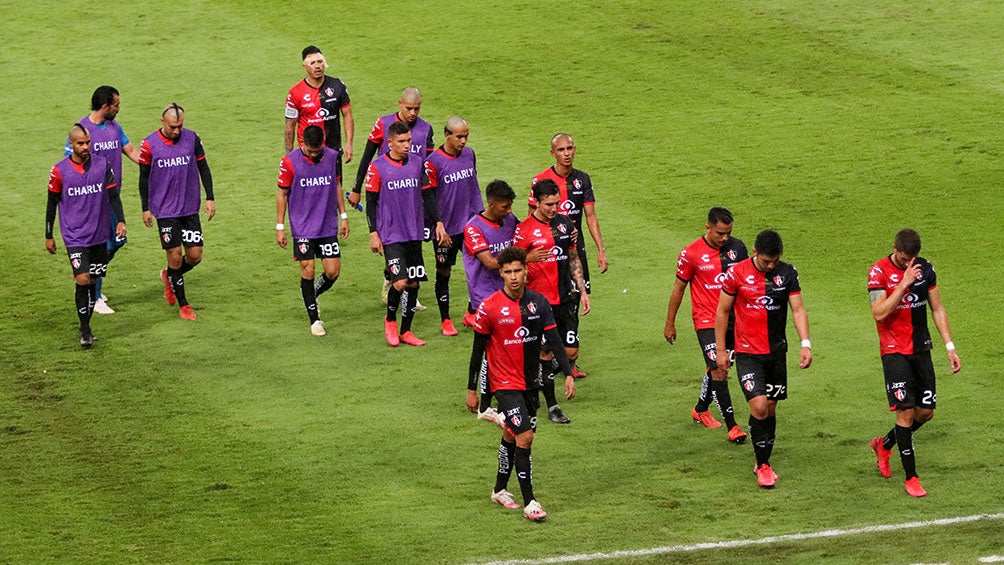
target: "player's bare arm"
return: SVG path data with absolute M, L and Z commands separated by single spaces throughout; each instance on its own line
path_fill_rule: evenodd
M 675 325 L 675 319 L 682 302 L 687 283 L 676 277 L 669 301 L 667 313 L 667 317 L 664 332 L 664 338 L 672 345 L 677 337 L 677 331 Z
M 806 345 L 809 343 L 809 325 L 807 313 L 800 294 L 789 295 L 789 305 L 792 312 L 793 322 L 802 345 L 800 350 L 799 363 L 800 368 L 804 369 L 809 367 L 812 362 L 812 358 L 811 347 Z
M 286 118 L 284 129 L 284 147 L 287 154 L 293 150 L 297 126 L 298 122 L 298 118 Z
M 728 371 L 730 365 L 730 361 L 726 346 L 726 337 L 728 326 L 729 316 L 734 304 L 735 297 L 724 292 L 720 294 L 718 307 L 716 313 L 715 333 L 716 345 L 716 362 L 720 371 Z
M 346 163 L 351 162 L 353 157 L 353 153 L 352 149 L 354 136 L 354 120 L 351 105 L 346 105 L 341 108 L 342 122 L 345 135 L 345 142 L 342 148 Z
M 584 316 L 588 314 L 591 308 L 591 304 L 586 289 L 584 278 L 582 265 L 575 248 L 569 249 L 569 266 L 580 295 L 581 311 L 581 315 Z
M 928 299 L 935 325 L 946 347 L 952 375 L 956 373 L 961 369 L 961 361 L 955 349 L 952 338 L 946 310 L 940 298 L 940 294 L 937 288 L 929 289 Z
M 535 247 L 527 251 L 527 262 L 539 262 L 543 261 L 547 259 L 551 256 L 550 249 L 542 247 Z
M 337 182 L 337 187 L 338 207 L 340 218 L 339 235 L 342 239 L 346 239 L 349 234 L 349 227 L 348 216 L 346 212 L 345 198 L 344 195 L 341 181 L 340 178 Z
M 287 188 L 280 187 L 277 192 L 277 216 L 276 225 L 284 225 L 288 204 L 289 189 Z M 277 229 L 276 238 L 277 243 L 282 249 L 286 249 L 287 243 L 285 228 L 281 229 Z
M 871 306 L 874 319 L 878 322 L 882 322 L 894 311 L 910 287 L 917 279 L 920 275 L 920 265 L 915 264 L 915 259 L 911 259 L 906 269 L 903 274 L 903 278 L 891 294 L 887 294 L 885 290 L 878 290 L 870 292 Z
M 584 206 L 587 226 L 597 248 L 597 262 L 601 273 L 605 273 L 608 269 L 609 265 L 604 245 L 602 239 L 598 217 L 595 212 L 595 204 L 587 204 Z

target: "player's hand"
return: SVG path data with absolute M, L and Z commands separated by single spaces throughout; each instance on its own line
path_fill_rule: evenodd
M 665 326 L 664 332 L 664 336 L 667 342 L 673 345 L 677 336 L 677 331 L 674 324 L 669 324 Z
M 597 258 L 597 262 L 600 269 L 600 274 L 607 272 L 609 266 L 609 262 L 607 258 L 605 250 L 599 250 Z
M 436 240 L 438 245 L 445 248 L 449 247 L 453 244 L 449 235 L 446 231 L 444 226 L 442 222 L 437 222 L 435 230 L 436 232 Z
M 144 211 L 142 214 L 142 219 L 145 226 L 149 228 L 153 226 L 153 217 L 150 211 Z
M 348 198 L 348 202 L 353 208 L 357 207 L 360 201 L 361 197 L 360 193 L 353 192 L 349 192 Z
M 207 217 L 207 221 L 211 221 L 216 213 L 216 208 L 214 200 L 206 200 L 205 205 L 205 212 Z
M 919 264 L 915 264 L 916 258 L 910 260 L 903 274 L 901 284 L 904 290 L 908 290 L 911 285 L 921 276 L 921 268 Z
M 340 238 L 344 239 L 348 237 L 350 229 L 349 228 L 349 223 L 347 218 L 340 221 Z
M 115 233 L 118 238 L 125 238 L 127 234 L 126 226 L 124 222 L 119 222 L 116 226 Z
M 45 240 L 45 247 L 46 251 L 50 254 L 55 254 L 57 250 L 56 244 L 54 238 L 50 238 Z
M 466 406 L 468 410 L 472 413 L 477 413 L 479 405 L 478 399 L 476 391 L 472 390 L 468 390 L 466 398 Z
M 810 368 L 809 367 L 812 363 L 813 358 L 812 357 L 811 349 L 806 347 L 801 348 L 799 366 L 802 369 Z
M 286 249 L 287 245 L 287 239 L 286 234 L 284 230 L 277 230 L 276 239 L 277 244 L 283 249 Z
M 580 315 L 584 316 L 589 313 L 591 309 L 591 305 L 588 294 L 584 292 L 580 292 Z
M 961 361 L 955 350 L 953 350 L 948 352 L 948 356 L 950 363 L 951 369 L 951 373 L 954 374 L 958 372 L 961 368 Z
M 729 356 L 726 351 L 722 354 L 718 353 L 716 346 L 716 363 L 719 370 L 727 372 L 731 365 Z
M 575 397 L 576 390 L 574 377 L 569 375 L 570 376 L 566 376 L 564 388 L 565 388 L 565 397 L 569 400 Z
M 573 245 L 577 245 L 579 237 L 579 233 L 578 229 L 573 229 L 571 236 L 572 241 Z
M 343 149 L 343 155 L 345 159 L 345 163 L 348 163 L 352 161 L 353 155 L 352 147 L 350 145 L 346 145 Z
M 378 254 L 383 255 L 383 246 L 381 241 L 376 231 L 370 233 L 370 247 L 371 251 Z
M 541 262 L 552 256 L 549 248 L 537 247 L 527 251 L 527 262 Z

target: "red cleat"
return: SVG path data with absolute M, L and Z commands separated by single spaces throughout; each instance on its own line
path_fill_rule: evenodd
M 877 437 L 872 439 L 870 444 L 871 448 L 875 453 L 877 457 L 877 467 L 883 477 L 887 478 L 891 478 L 891 471 L 890 462 L 891 450 L 886 450 L 883 445 L 883 438 Z
M 162 269 L 160 272 L 160 277 L 164 287 L 164 297 L 168 305 L 176 305 L 177 300 L 167 275 L 167 269 Z
M 409 345 L 416 346 L 423 346 L 427 343 L 420 339 L 414 334 L 410 331 L 400 334 L 400 341 Z
M 728 432 L 728 441 L 737 444 L 743 444 L 747 438 L 747 434 L 737 425 L 734 425 Z
M 397 347 L 400 343 L 400 337 L 398 333 L 398 326 L 396 321 L 389 321 L 385 320 L 385 337 L 388 344 L 393 347 Z
M 583 372 L 579 369 L 577 365 L 573 364 L 572 368 L 573 370 L 572 374 L 573 378 L 578 379 L 587 377 L 587 373 Z
M 697 412 L 695 407 L 692 411 L 692 416 L 693 420 L 702 424 L 707 427 L 712 429 L 721 427 L 723 425 L 713 417 L 710 411 Z
M 442 320 L 441 328 L 442 326 L 442 334 L 448 337 L 457 336 L 458 332 L 450 319 Z
M 927 493 L 921 485 L 919 477 L 915 476 L 905 481 L 905 490 L 910 496 L 917 497 L 924 497 Z
M 462 326 L 473 328 L 475 320 L 475 315 L 469 312 L 465 312 L 462 321 Z
M 773 488 L 778 477 L 769 464 L 762 464 L 754 471 L 757 476 L 759 486 L 763 488 Z
M 179 313 L 180 319 L 189 320 L 193 320 L 197 319 L 197 316 L 192 309 L 191 305 L 180 306 Z

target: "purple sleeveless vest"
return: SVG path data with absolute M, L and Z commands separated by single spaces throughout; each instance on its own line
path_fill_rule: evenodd
M 173 144 L 169 145 L 165 143 L 158 130 L 147 137 L 146 141 L 151 151 L 151 169 L 149 181 L 149 201 L 150 211 L 156 218 L 173 218 L 198 214 L 201 202 L 200 181 L 195 155 L 195 132 L 183 128 L 181 134 Z
M 469 291 L 470 303 L 476 307 L 493 293 L 503 288 L 503 282 L 497 269 L 487 269 L 477 257 L 473 256 L 468 252 L 467 245 L 464 245 L 463 260 Z M 496 256 L 505 248 L 512 244 L 514 234 L 518 220 L 512 213 L 503 219 L 501 227 L 494 224 L 477 214 L 466 225 L 475 227 L 480 231 L 491 255 Z
M 426 121 L 419 117 L 411 127 L 412 141 L 410 154 L 415 155 L 424 160 L 428 152 L 427 143 L 432 126 Z M 377 153 L 377 158 L 389 152 L 389 146 L 387 142 L 387 132 L 390 125 L 397 121 L 397 113 L 380 117 L 384 134 L 384 139 Z
M 376 168 L 380 176 L 379 202 L 377 212 L 377 232 L 383 244 L 388 244 L 423 240 L 424 230 L 424 205 L 422 199 L 421 179 L 423 170 L 423 160 L 412 155 L 403 163 L 395 163 L 387 154 L 376 159 L 372 163 Z
M 65 247 L 83 247 L 107 243 L 111 231 L 110 220 L 111 216 L 109 198 L 105 183 L 109 166 L 103 157 L 92 156 L 86 170 L 82 173 L 77 172 L 68 156 L 56 165 L 60 172 L 62 183 L 61 199 L 58 207 L 60 229 Z
M 457 157 L 451 157 L 439 148 L 427 158 L 427 162 L 431 162 L 437 170 L 437 203 L 441 219 L 448 234 L 452 236 L 461 233 L 465 225 L 472 216 L 484 210 L 475 164 L 475 155 L 472 149 L 465 147 Z
M 338 236 L 339 220 L 338 197 L 336 171 L 338 152 L 324 146 L 320 163 L 316 164 L 306 157 L 298 147 L 287 155 L 293 167 L 293 178 L 289 194 L 289 216 L 291 233 L 294 238 L 322 238 Z
M 79 122 L 88 132 L 91 138 L 91 156 L 100 156 L 106 159 L 110 165 L 116 182 L 121 186 L 122 178 L 122 152 L 121 141 L 122 133 L 121 126 L 114 120 L 106 120 L 102 127 L 92 122 L 88 116 L 83 117 Z

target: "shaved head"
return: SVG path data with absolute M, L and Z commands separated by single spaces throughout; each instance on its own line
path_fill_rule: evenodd
M 170 118 L 175 120 L 182 119 L 184 115 L 184 109 L 180 106 L 173 102 L 171 104 L 167 105 L 164 109 L 162 113 L 162 118 Z
M 401 101 L 407 103 L 415 103 L 420 104 L 422 101 L 422 96 L 418 88 L 414 87 L 407 87 L 402 93 L 401 97 Z
M 459 131 L 463 129 L 469 129 L 468 123 L 461 117 L 457 116 L 453 116 L 446 121 L 445 133 L 448 134 Z
M 89 134 L 82 124 L 76 122 L 70 129 L 68 134 L 68 138 L 72 141 L 75 139 L 82 137 L 89 137 Z
M 70 157 L 73 161 L 79 164 L 86 163 L 90 157 L 90 136 L 87 130 L 79 123 L 75 123 L 70 129 L 68 134 L 69 142 L 72 153 Z
M 560 142 L 567 141 L 574 145 L 574 140 L 570 134 L 564 133 L 556 133 L 551 139 L 551 148 L 553 151 Z

